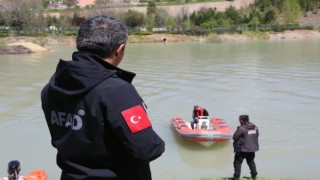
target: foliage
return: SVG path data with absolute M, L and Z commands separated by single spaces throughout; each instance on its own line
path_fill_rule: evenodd
M 77 34 L 77 32 L 73 31 L 63 31 L 63 34 L 67 36 L 76 36 Z
M 123 15 L 121 18 L 125 24 L 129 27 L 133 27 L 142 26 L 145 24 L 146 20 L 145 16 L 144 14 L 134 10 L 130 10 L 128 11 L 124 14 Z
M 155 26 L 162 27 L 160 26 L 165 26 L 169 18 L 169 15 L 167 11 L 163 9 L 157 9 L 155 13 L 154 18 Z
M 298 22 L 298 18 L 300 14 L 300 10 L 301 8 L 298 2 L 298 0 L 284 0 L 283 9 L 283 11 L 285 19 L 285 23 L 288 24 L 293 24 Z
M 210 32 L 206 29 L 198 27 L 194 27 L 192 28 L 185 28 L 177 30 L 172 32 L 174 34 L 184 34 L 188 35 L 197 36 L 208 35 L 209 33 Z
M 51 1 L 49 0 L 42 0 L 42 4 L 44 8 L 47 8 Z
M 152 33 L 147 31 L 145 32 L 137 31 L 139 32 L 134 32 L 133 35 L 137 35 L 141 36 L 146 35 L 151 35 Z
M 8 37 L 10 35 L 6 32 L 0 32 L 0 37 Z M 2 44 L 0 42 L 0 47 L 2 47 Z
M 241 16 L 239 12 L 239 11 L 236 10 L 235 7 L 231 6 L 230 7 L 226 9 L 225 14 L 228 19 L 229 19 L 231 25 L 232 24 L 241 24 L 242 20 Z
M 0 2 L 4 10 L 1 13 L 5 20 L 5 25 L 9 26 L 15 29 L 21 30 L 26 29 L 32 27 L 36 29 L 39 29 L 46 25 L 45 18 L 43 14 L 43 6 L 42 8 L 41 0 L 27 0 L 23 1 L 15 0 L 4 0 Z
M 0 12 L 0 26 L 5 26 L 6 24 L 6 20 L 4 15 Z
M 248 25 L 253 27 L 254 30 L 256 30 L 258 25 L 260 24 L 259 18 L 255 16 L 250 20 L 250 23 L 249 21 Z
M 52 25 L 59 25 L 59 21 L 57 17 L 55 16 L 47 16 L 47 25 L 48 27 Z
M 301 7 L 301 11 L 302 10 L 306 12 L 308 11 L 312 11 L 316 9 L 317 9 L 318 5 L 320 5 L 320 0 L 299 0 L 299 3 Z
M 152 1 L 148 1 L 147 11 L 147 15 L 149 15 L 155 13 L 157 8 L 156 5 L 155 1 L 151 0 Z
M 171 16 L 169 16 L 166 21 L 166 22 L 165 26 L 170 27 L 175 27 L 176 26 L 175 23 L 175 19 Z
M 267 11 L 264 17 L 264 24 L 271 24 L 275 21 L 276 17 L 276 13 L 272 10 L 268 10 L 270 11 Z
M 193 25 L 198 26 L 202 25 L 204 23 L 209 21 L 213 18 L 214 18 L 216 13 L 216 9 L 208 8 L 210 9 L 203 8 L 198 11 L 194 11 L 190 16 L 190 19 L 193 24 Z
M 74 35 L 77 27 L 88 17 L 100 14 L 106 14 L 118 17 L 130 28 L 143 27 L 151 31 L 153 27 L 167 27 L 168 31 L 175 33 L 184 33 L 190 35 L 203 35 L 213 31 L 218 33 L 231 32 L 239 32 L 240 27 L 240 32 L 245 31 L 240 26 L 245 26 L 252 30 L 265 30 L 281 31 L 288 29 L 300 28 L 296 25 L 301 12 L 313 11 L 315 13 L 320 5 L 320 0 L 255 0 L 255 3 L 243 9 L 238 10 L 231 6 L 227 8 L 224 12 L 218 12 L 216 8 L 203 8 L 190 14 L 187 9 L 181 9 L 181 12 L 175 17 L 170 16 L 166 9 L 161 8 L 157 8 L 158 3 L 183 4 L 183 3 L 200 2 L 201 0 L 194 0 L 190 1 L 182 0 L 139 0 L 147 6 L 147 13 L 145 14 L 134 10 L 130 10 L 125 12 L 112 10 L 114 0 L 96 0 L 97 8 L 82 9 L 79 7 L 65 10 L 61 9 L 56 9 L 60 16 L 49 15 L 53 10 L 44 10 L 50 2 L 56 2 L 59 0 L 0 0 L 0 26 L 4 27 L 9 26 L 11 30 L 28 34 L 36 33 L 40 35 L 41 31 L 48 30 L 49 26 L 54 25 L 58 29 L 55 34 L 60 33 L 71 28 L 75 30 L 67 31 L 66 34 Z M 75 6 L 78 0 L 63 0 L 64 4 L 71 6 Z M 121 2 L 128 4 L 129 0 L 122 0 Z M 214 0 L 202 0 L 204 1 L 216 1 Z M 308 29 L 313 29 L 313 27 L 308 27 Z M 6 32 L 3 36 L 9 33 Z

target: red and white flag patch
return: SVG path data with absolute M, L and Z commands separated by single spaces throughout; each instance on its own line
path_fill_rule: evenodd
M 131 108 L 123 111 L 121 112 L 132 134 L 140 131 L 151 126 L 151 123 L 146 113 L 141 105 L 137 105 L 137 106 Z

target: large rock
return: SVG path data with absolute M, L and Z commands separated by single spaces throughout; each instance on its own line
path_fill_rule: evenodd
M 47 51 L 47 49 L 41 46 L 31 42 L 27 42 L 21 41 L 22 42 L 17 42 L 8 44 L 8 46 L 18 46 L 20 45 L 25 47 L 31 50 L 31 52 L 35 53 L 36 52 L 43 52 Z
M 33 52 L 28 48 L 25 47 L 21 45 L 11 45 L 13 46 L 0 47 L 0 54 L 28 54 Z

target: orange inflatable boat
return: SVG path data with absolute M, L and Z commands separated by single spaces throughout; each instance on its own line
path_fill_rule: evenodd
M 231 139 L 233 135 L 232 131 L 226 122 L 221 118 L 216 116 L 210 119 L 209 117 L 202 117 L 199 121 L 197 126 L 195 129 L 191 129 L 191 125 L 190 122 L 185 122 L 182 117 L 178 116 L 174 116 L 171 121 L 172 126 L 181 138 L 191 142 L 196 142 L 206 146 L 209 146 L 214 143 L 219 142 L 223 142 L 227 141 Z
M 35 170 L 33 171 L 28 174 L 24 176 L 23 175 L 23 180 L 48 180 L 48 177 L 45 171 L 43 170 Z

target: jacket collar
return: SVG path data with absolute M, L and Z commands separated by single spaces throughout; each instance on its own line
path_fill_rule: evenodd
M 106 69 L 113 71 L 116 71 L 116 75 L 120 78 L 130 83 L 131 83 L 133 79 L 136 75 L 135 73 L 121 69 L 121 68 L 114 66 L 111 64 L 105 61 L 100 57 L 94 54 L 87 52 L 79 51 L 77 51 L 73 53 L 72 57 L 73 61 L 87 61 L 96 62 Z

